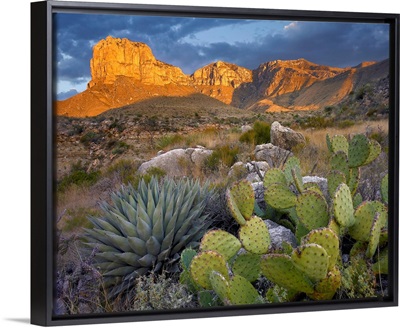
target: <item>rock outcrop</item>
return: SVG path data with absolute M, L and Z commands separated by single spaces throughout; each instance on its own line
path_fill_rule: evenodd
M 150 160 L 146 162 L 142 163 L 138 170 L 138 174 L 143 174 L 147 173 L 149 169 L 153 168 L 157 168 L 163 170 L 168 177 L 182 177 L 190 175 L 191 172 L 196 169 L 200 169 L 205 159 L 212 154 L 212 150 L 209 150 L 202 147 L 195 148 L 179 149 L 174 149 L 169 151 L 165 153 L 160 154 Z
M 293 155 L 293 153 L 292 152 L 282 148 L 276 146 L 271 143 L 267 143 L 269 144 L 265 144 L 257 145 L 255 149 L 255 159 L 258 161 L 264 161 L 268 163 L 270 167 L 277 167 L 281 164 L 289 157 Z
M 287 150 L 291 150 L 295 147 L 299 145 L 305 145 L 306 141 L 304 135 L 299 132 L 297 132 L 287 127 L 282 126 L 279 122 L 276 121 L 272 123 L 270 133 L 271 143 L 276 146 Z
M 141 82 L 146 85 L 162 86 L 168 84 L 189 85 L 189 78 L 184 74 L 180 68 L 161 62 L 155 58 L 149 46 L 143 43 L 131 41 L 125 38 L 121 39 L 108 36 L 106 39 L 102 40 L 93 47 L 93 56 L 90 62 L 92 79 L 87 86 L 90 88 L 97 84 L 112 84 L 121 76 L 128 77 Z

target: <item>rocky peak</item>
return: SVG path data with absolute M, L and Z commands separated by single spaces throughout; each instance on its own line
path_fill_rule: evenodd
M 303 88 L 311 85 L 317 81 L 333 77 L 345 71 L 347 69 L 337 68 L 315 64 L 302 58 L 295 60 L 275 60 L 261 64 L 254 72 L 254 81 L 262 95 L 272 97 L 299 90 Z
M 180 68 L 158 61 L 154 56 L 149 46 L 140 42 L 134 42 L 124 38 L 116 38 L 110 36 L 100 41 L 93 47 L 93 56 L 90 62 L 92 79 L 87 86 L 90 88 L 98 84 L 112 84 L 121 76 L 132 78 L 146 85 L 161 85 L 174 84 L 187 85 L 190 79 L 184 74 Z
M 252 71 L 248 69 L 234 64 L 228 63 L 222 61 L 218 61 L 207 65 L 197 70 L 193 73 L 191 77 L 195 85 L 208 86 L 228 86 L 236 88 L 242 83 L 252 81 Z

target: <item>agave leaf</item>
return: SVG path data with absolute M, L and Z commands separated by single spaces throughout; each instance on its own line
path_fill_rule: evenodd
M 152 230 L 151 226 L 147 224 L 147 222 L 140 217 L 138 217 L 137 230 L 140 239 L 144 240 L 148 240 L 152 234 Z
M 120 261 L 117 255 L 122 253 L 116 252 L 101 252 L 103 253 L 98 253 L 95 255 L 99 258 L 106 260 L 105 262 L 109 262 L 124 263 L 123 261 Z
M 143 256 L 147 254 L 147 252 L 146 243 L 142 240 L 138 238 L 134 237 L 128 237 L 128 243 L 132 251 L 137 254 Z
M 156 207 L 154 200 L 152 190 L 152 188 L 148 188 L 147 199 L 147 206 L 146 211 L 149 217 L 152 218 L 155 210 L 155 205 Z
M 119 226 L 119 230 L 120 230 L 122 235 L 126 237 L 130 236 L 137 237 L 138 237 L 138 233 L 135 226 L 120 215 L 113 214 L 113 216 L 118 224 Z
M 171 252 L 171 248 L 167 248 L 158 255 L 157 260 L 160 262 L 165 261 L 169 256 Z
M 161 196 L 160 198 L 156 208 L 153 214 L 153 234 L 156 238 L 157 240 L 161 242 L 163 240 L 164 236 L 164 224 L 163 220 L 164 218 L 163 214 L 164 200 Z
M 95 266 L 98 270 L 99 269 L 104 272 L 106 271 L 110 271 L 115 269 L 121 267 L 121 263 L 119 261 L 117 262 L 110 262 L 106 261 L 104 262 L 99 262 L 95 264 Z
M 131 252 L 124 252 L 126 253 L 116 254 L 115 253 L 115 257 L 124 263 L 131 266 L 138 267 L 139 265 L 138 261 L 141 257 L 141 256 Z
M 149 254 L 156 256 L 160 253 L 161 247 L 161 245 L 157 239 L 153 236 L 152 236 L 147 240 L 146 245 L 146 247 Z
M 99 253 L 100 252 L 119 252 L 119 250 L 112 246 L 108 245 L 101 244 L 96 242 L 92 243 L 88 242 L 89 243 L 83 243 L 88 246 L 92 249 L 97 249 Z
M 103 230 L 110 231 L 115 233 L 118 234 L 119 232 L 114 226 L 105 220 L 106 219 L 100 218 L 88 217 L 88 219 L 94 226 Z
M 131 266 L 124 266 L 117 268 L 110 271 L 104 273 L 103 275 L 106 276 L 124 276 L 132 273 L 133 271 L 134 273 L 135 268 Z
M 136 226 L 137 222 L 136 220 L 137 212 L 136 210 L 129 202 L 125 201 L 122 204 L 123 207 L 126 214 L 127 219 L 128 217 L 129 222 Z
M 129 245 L 126 241 L 126 238 L 111 232 L 105 231 L 105 236 L 106 234 L 107 238 L 112 245 L 118 249 L 122 251 L 130 251 L 130 249 Z
M 146 206 L 140 198 L 139 198 L 137 210 L 137 224 L 138 226 L 139 222 L 140 219 L 144 221 L 150 227 L 152 227 L 152 221 L 148 214 L 147 215 Z
M 154 256 L 150 254 L 146 254 L 146 255 L 139 259 L 138 262 L 141 266 L 146 267 L 151 267 L 155 265 L 157 258 Z

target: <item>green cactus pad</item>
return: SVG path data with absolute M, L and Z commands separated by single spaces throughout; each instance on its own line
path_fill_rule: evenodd
M 303 274 L 300 270 L 295 267 L 291 259 L 292 258 L 285 254 L 267 254 L 262 257 L 261 262 L 261 270 L 263 274 L 267 279 L 276 284 L 282 287 L 290 290 L 294 290 L 300 292 L 311 293 L 314 291 L 313 284 L 308 277 Z
M 266 172 L 264 176 L 263 183 L 264 187 L 267 188 L 271 185 L 277 183 L 284 184 L 282 185 L 287 185 L 288 182 L 283 171 L 277 168 L 271 168 Z
M 341 285 L 341 274 L 339 269 L 335 265 L 332 270 L 328 272 L 327 276 L 318 283 L 315 288 L 315 292 L 311 295 L 308 296 L 315 300 L 331 300 Z
M 313 230 L 307 235 L 302 239 L 302 244 L 317 244 L 323 247 L 326 251 L 329 257 L 328 271 L 332 270 L 336 263 L 339 256 L 339 240 L 338 236 L 332 229 L 326 228 L 322 228 Z
M 236 237 L 229 233 L 225 231 L 221 230 L 211 230 L 204 235 L 200 245 L 200 251 L 209 251 L 207 250 L 215 251 L 223 256 L 226 261 L 233 257 L 238 252 L 241 247 L 241 243 Z
M 329 221 L 329 217 L 328 206 L 323 196 L 315 192 L 311 191 L 307 191 L 298 196 L 296 204 L 296 212 L 298 217 L 300 221 L 307 229 L 311 230 L 316 228 L 323 227 L 327 225 Z
M 296 227 L 295 236 L 298 243 L 300 243 L 301 239 L 311 231 L 305 227 L 301 222 L 299 222 Z
M 261 303 L 262 299 L 260 295 L 259 295 L 257 291 L 249 281 L 239 275 L 235 275 L 231 280 L 229 284 L 230 288 L 230 296 L 231 304 L 236 305 L 254 304 Z
M 323 196 L 323 194 L 318 184 L 314 182 L 308 182 L 302 185 L 304 186 L 305 191 L 312 191 L 316 192 L 322 196 Z
M 283 168 L 283 171 L 287 181 L 288 186 L 289 185 L 294 183 L 292 171 L 293 168 L 295 168 L 296 172 L 298 172 L 301 177 L 300 163 L 299 159 L 297 157 L 293 156 L 289 158 L 288 158 Z
M 264 198 L 267 204 L 268 204 L 274 208 L 280 210 L 288 209 L 296 205 L 296 195 L 290 190 L 288 186 L 281 184 L 271 184 L 267 189 L 264 194 Z
M 240 227 L 239 234 L 239 238 L 244 248 L 248 251 L 255 254 L 265 254 L 268 250 L 270 243 L 270 237 L 268 229 L 266 225 L 261 218 L 254 216 L 247 222 L 247 224 Z
M 366 201 L 361 204 L 356 210 L 354 214 L 355 222 L 353 226 L 349 228 L 349 233 L 352 238 L 356 240 L 365 242 L 369 241 L 370 237 L 371 230 L 375 219 L 375 215 L 378 211 L 379 215 L 379 230 L 383 227 L 387 218 L 385 214 L 386 210 L 383 204 L 379 202 L 375 201 Z
M 373 223 L 371 229 L 370 233 L 368 246 L 366 252 L 366 257 L 371 259 L 374 255 L 379 244 L 381 230 L 382 226 L 380 216 L 381 215 L 378 211 L 375 215 Z
M 331 138 L 331 144 L 332 152 L 335 153 L 342 152 L 347 156 L 349 152 L 349 144 L 346 138 L 342 135 L 336 135 Z
M 386 174 L 382 180 L 381 182 L 381 186 L 380 191 L 381 189 L 381 195 L 382 201 L 386 204 L 388 204 L 388 174 Z
M 353 213 L 354 210 L 352 200 L 351 193 L 347 185 L 342 183 L 338 187 L 333 198 L 333 205 L 334 215 L 336 220 L 341 226 L 346 227 L 351 227 L 355 221 Z
M 326 251 L 323 247 L 317 244 L 307 244 L 299 247 L 293 250 L 291 257 L 293 263 L 298 269 L 306 274 L 311 280 L 315 282 L 320 280 L 326 277 L 328 271 L 329 259 L 328 253 Z
M 340 226 L 337 222 L 334 217 L 331 217 L 328 225 L 327 228 L 331 229 L 337 236 L 340 236 Z
M 201 290 L 203 291 L 199 291 L 198 295 L 199 303 L 201 307 L 213 307 L 219 305 L 218 302 L 218 301 L 212 292 L 213 291 L 205 290 Z
M 250 182 L 246 180 L 241 180 L 241 181 L 234 183 L 230 189 L 227 196 L 232 198 L 243 217 L 247 220 L 250 218 L 253 213 L 255 198 L 254 191 L 252 187 Z
M 360 193 L 357 193 L 357 194 L 353 196 L 353 205 L 354 209 L 358 208 L 358 207 L 363 201 L 362 197 Z
M 381 230 L 379 241 L 379 247 L 383 247 L 383 246 L 387 245 L 388 241 L 388 230 L 385 228 Z
M 357 241 L 353 246 L 351 250 L 350 251 L 350 261 L 355 261 L 359 258 L 364 258 L 365 253 L 367 248 L 367 244 L 365 242 Z
M 354 196 L 357 191 L 358 185 L 359 185 L 360 175 L 360 169 L 357 167 L 355 168 L 350 169 L 349 174 L 348 185 L 352 195 Z
M 380 144 L 376 140 L 372 139 L 370 140 L 369 141 L 369 151 L 370 149 L 369 155 L 366 161 L 365 161 L 363 165 L 367 165 L 371 163 L 373 161 L 379 156 L 381 152 L 381 148 Z
M 209 278 L 211 271 L 217 271 L 227 279 L 229 278 L 228 268 L 227 264 L 222 255 L 214 251 L 205 251 L 207 252 L 202 252 L 195 256 L 192 261 L 190 267 L 190 271 L 193 279 L 197 284 L 206 289 L 213 289 Z
M 197 254 L 197 253 L 195 250 L 191 249 L 186 249 L 182 251 L 181 256 L 180 262 L 182 267 L 183 268 L 187 270 L 189 269 L 191 262 L 193 259 Z
M 260 275 L 260 259 L 261 259 L 260 255 L 248 253 L 244 253 L 237 256 L 232 266 L 232 270 L 235 275 L 239 275 L 245 278 L 249 281 L 252 282 L 256 281 Z
M 346 177 L 343 172 L 339 171 L 330 171 L 327 176 L 328 186 L 328 192 L 331 197 L 332 199 L 339 185 L 343 183 L 346 183 Z
M 387 274 L 389 273 L 388 260 L 388 248 L 385 248 L 385 249 L 377 254 L 377 262 L 372 265 L 372 269 L 375 275 L 383 274 Z
M 294 167 L 291 172 L 292 174 L 293 180 L 297 189 L 299 193 L 302 193 L 304 190 L 304 186 L 303 184 L 301 172 L 299 167 Z
M 229 210 L 232 216 L 239 225 L 244 225 L 246 224 L 246 220 L 241 213 L 234 199 L 231 195 L 229 189 L 226 191 L 226 195 L 227 205 Z
M 330 134 L 326 134 L 326 142 L 328 150 L 332 153 L 333 153 L 332 145 L 330 136 L 328 135 Z
M 339 152 L 334 153 L 331 158 L 330 161 L 331 170 L 334 171 L 339 171 L 343 173 L 346 177 L 346 181 L 348 181 L 350 173 L 350 170 L 348 164 L 347 155 L 346 153 L 342 151 L 337 151 Z
M 370 143 L 368 139 L 365 135 L 361 134 L 358 134 L 353 137 L 349 143 L 348 162 L 350 168 L 361 166 L 365 163 L 369 156 L 370 150 Z
M 224 304 L 228 304 L 229 303 L 230 295 L 230 289 L 228 280 L 220 273 L 213 270 L 210 274 L 209 278 L 212 288 L 217 295 Z

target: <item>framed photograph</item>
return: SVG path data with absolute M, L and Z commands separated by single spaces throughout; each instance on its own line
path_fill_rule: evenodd
M 46 326 L 84 324 L 397 306 L 398 302 L 398 226 L 399 14 L 385 14 L 126 4 L 44 1 L 31 3 L 31 129 L 32 133 L 31 186 L 31 323 Z

